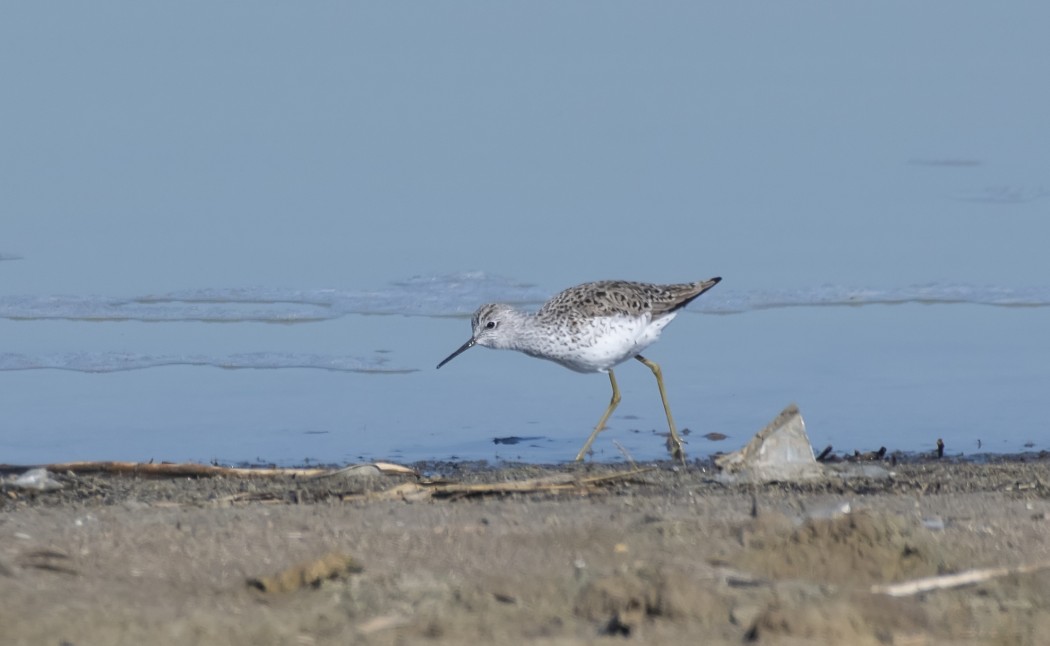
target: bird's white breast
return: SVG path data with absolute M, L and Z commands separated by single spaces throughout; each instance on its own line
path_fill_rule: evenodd
M 647 314 L 636 317 L 622 316 L 600 317 L 590 319 L 571 333 L 563 332 L 549 336 L 551 344 L 541 352 L 527 351 L 530 355 L 549 359 L 577 372 L 602 372 L 637 355 L 658 339 L 662 330 L 674 317 L 676 313 L 671 313 L 654 320 Z

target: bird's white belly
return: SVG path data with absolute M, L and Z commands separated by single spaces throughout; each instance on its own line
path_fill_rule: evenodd
M 577 372 L 602 372 L 637 355 L 658 339 L 662 330 L 674 317 L 674 313 L 653 321 L 648 314 L 641 317 L 603 317 L 590 320 L 587 325 L 580 328 L 575 335 L 558 335 L 558 339 L 542 354 L 537 353 L 533 355 L 549 359 Z

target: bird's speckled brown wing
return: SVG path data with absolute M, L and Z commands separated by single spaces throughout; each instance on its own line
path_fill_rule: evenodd
M 623 315 L 634 316 L 649 313 L 655 318 L 683 307 L 719 282 L 721 278 L 714 278 L 709 280 L 691 283 L 665 285 L 615 280 L 586 283 L 564 290 L 542 306 L 538 313 L 540 317 L 565 314 L 571 312 L 578 316 L 604 316 Z

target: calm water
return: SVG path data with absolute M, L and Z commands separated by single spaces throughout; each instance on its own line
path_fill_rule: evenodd
M 474 349 L 438 372 L 433 365 L 468 338 L 470 313 L 483 301 L 508 301 L 530 309 L 569 284 L 609 277 L 674 283 L 720 275 L 726 280 L 679 316 L 647 355 L 662 364 L 676 420 L 690 430 L 693 456 L 737 447 L 793 400 L 801 406 L 814 444 L 841 449 L 928 449 L 942 436 L 952 452 L 1050 449 L 1050 120 L 1050 56 L 1043 32 L 1050 10 L 1040 3 L 961 8 L 955 3 L 887 3 L 874 7 L 535 4 L 494 7 L 455 3 L 407 8 L 372 4 L 130 6 L 102 2 L 55 11 L 29 4 L 7 6 L 0 21 L 0 71 L 5 81 L 0 149 L 0 462 L 25 463 L 83 459 L 269 461 L 450 458 L 550 461 L 571 458 L 608 402 L 608 380 L 511 353 Z M 614 439 L 640 459 L 662 456 L 663 411 L 649 370 L 628 363 L 617 374 L 625 398 L 597 445 L 599 459 L 620 459 Z M 508 447 L 491 441 L 506 436 L 533 438 Z M 718 444 L 699 437 L 713 430 L 730 436 Z

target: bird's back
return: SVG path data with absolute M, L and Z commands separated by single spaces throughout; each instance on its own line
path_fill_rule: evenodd
M 655 319 L 679 309 L 715 285 L 719 280 L 713 280 L 678 284 L 655 284 L 627 281 L 609 280 L 586 283 L 569 288 L 556 295 L 543 305 L 536 315 L 542 318 L 564 316 L 570 313 L 587 316 L 640 316 L 648 313 Z

